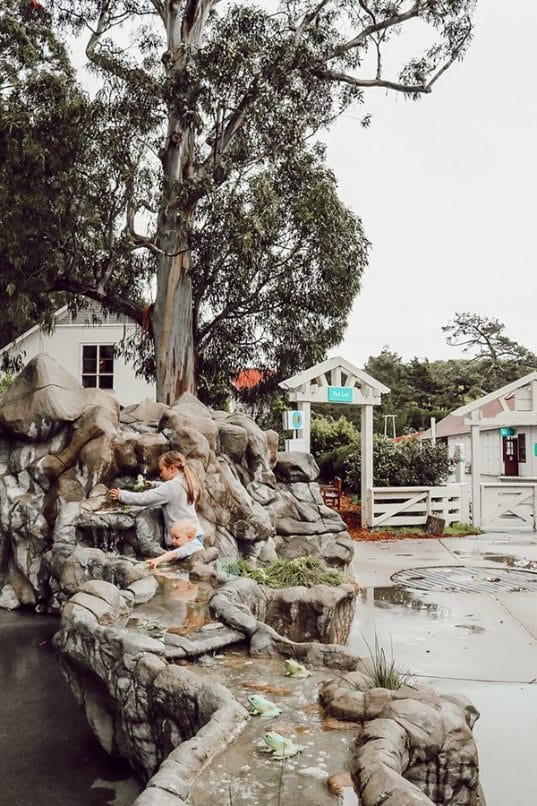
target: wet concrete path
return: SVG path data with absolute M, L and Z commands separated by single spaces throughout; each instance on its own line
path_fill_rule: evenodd
M 468 593 L 456 590 L 420 590 L 393 584 L 392 575 L 405 569 L 463 566 L 471 569 L 476 580 L 483 579 L 488 589 L 496 578 L 494 568 L 537 571 L 537 536 L 533 533 L 485 534 L 477 537 L 397 541 L 356 544 L 354 572 L 362 588 L 355 621 L 349 642 L 351 648 L 361 654 L 368 654 L 367 644 L 374 646 L 375 633 L 389 654 L 391 645 L 398 666 L 439 691 L 466 694 L 482 712 L 474 730 L 479 748 L 482 785 L 488 806 L 532 806 L 537 800 L 537 592 Z
M 110 758 L 96 741 L 61 672 L 51 640 L 59 625 L 58 619 L 21 611 L 9 612 L 0 610 L 0 806 L 15 806 L 19 804 L 38 804 L 42 806 L 100 806 L 107 804 L 126 806 L 134 801 L 140 789 L 126 764 Z

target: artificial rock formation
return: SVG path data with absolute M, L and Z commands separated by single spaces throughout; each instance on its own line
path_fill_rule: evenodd
M 207 685 L 189 670 L 169 663 L 165 657 L 165 645 L 159 641 L 121 626 L 121 618 L 130 612 L 133 602 L 112 584 L 101 581 L 92 581 L 84 584 L 65 606 L 62 615 L 62 628 L 55 638 L 66 677 L 95 734 L 106 751 L 125 758 L 141 779 L 148 782 L 146 790 L 137 801 L 146 805 L 187 801 L 190 789 L 190 783 L 210 758 L 239 733 L 248 714 L 223 685 Z
M 478 755 L 471 729 L 479 715 L 474 706 L 464 697 L 439 694 L 423 686 L 404 686 L 396 690 L 374 688 L 368 675 L 358 671 L 327 683 L 322 687 L 320 697 L 327 713 L 336 718 L 355 722 L 360 726 L 352 772 L 354 784 L 364 806 L 399 806 L 403 804 L 426 806 L 449 804 L 453 806 L 479 806 Z
M 323 557 L 331 564 L 346 568 L 352 557 L 352 543 L 338 514 L 323 504 L 315 478 L 318 471 L 310 456 L 276 453 L 276 434 L 264 432 L 246 415 L 210 410 L 187 392 L 174 407 L 148 402 L 120 411 L 117 401 L 99 390 L 85 390 L 53 360 L 42 353 L 30 362 L 0 399 L 0 605 L 32 604 L 55 611 L 85 580 L 104 579 L 126 587 L 148 572 L 135 560 L 159 554 L 162 540 L 162 519 L 158 509 L 112 506 L 106 496 L 106 486 L 131 484 L 139 473 L 156 478 L 158 458 L 166 450 L 180 450 L 201 479 L 203 494 L 198 510 L 204 530 L 206 547 L 214 547 L 222 557 L 244 556 L 257 563 L 269 563 L 281 555 L 290 557 L 312 553 Z

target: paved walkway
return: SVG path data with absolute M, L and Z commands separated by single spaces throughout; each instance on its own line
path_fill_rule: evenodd
M 354 570 L 362 589 L 357 618 L 349 642 L 351 648 L 363 654 L 368 652 L 366 642 L 373 647 L 375 633 L 388 652 L 393 644 L 393 654 L 400 668 L 410 670 L 416 678 L 440 690 L 466 694 L 482 712 L 475 729 L 480 755 L 482 785 L 488 806 L 533 806 L 537 801 L 537 593 L 511 592 L 494 594 L 412 590 L 394 585 L 391 576 L 400 570 L 441 566 L 470 566 L 483 569 L 483 579 L 494 579 L 494 570 L 511 567 L 537 571 L 537 536 L 533 533 L 485 534 L 477 537 L 396 541 L 356 544 Z

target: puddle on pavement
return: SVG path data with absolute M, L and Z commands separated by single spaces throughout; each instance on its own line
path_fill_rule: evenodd
M 365 588 L 360 591 L 359 598 L 362 604 L 384 609 L 392 609 L 395 604 L 399 610 L 406 610 L 410 612 L 426 612 L 433 615 L 433 618 L 444 618 L 452 612 L 440 606 L 437 602 L 427 601 L 426 595 L 417 596 L 413 591 L 398 585 L 385 587 Z
M 509 567 L 528 570 L 537 570 L 537 561 L 533 560 L 529 560 L 526 558 L 520 558 L 513 555 L 488 553 L 485 553 L 481 555 L 484 560 L 496 562 L 507 565 Z
M 464 630 L 469 634 L 476 634 L 484 632 L 485 628 L 478 625 L 466 624 L 455 624 L 454 627 Z
M 327 778 L 350 771 L 352 751 L 357 730 L 349 723 L 340 723 L 336 720 L 324 720 L 318 697 L 319 684 L 324 680 L 342 676 L 342 672 L 322 670 L 303 680 L 284 676 L 284 661 L 279 659 L 252 659 L 242 652 L 228 652 L 211 667 L 199 671 L 207 679 L 225 685 L 243 705 L 247 706 L 248 695 L 256 692 L 275 703 L 281 710 L 279 717 L 267 719 L 252 715 L 240 736 L 218 755 L 194 784 L 191 802 L 195 806 L 211 803 L 256 806 L 273 806 L 277 803 L 297 803 L 304 799 L 317 806 L 333 806 L 337 801 L 328 789 Z M 283 761 L 275 759 L 268 750 L 262 736 L 268 732 L 277 732 L 304 748 L 301 752 Z M 359 803 L 352 789 L 345 787 L 341 793 L 339 802 L 351 806 Z
M 163 571 L 155 575 L 159 583 L 159 587 L 154 597 L 149 602 L 135 606 L 127 625 L 128 627 L 155 637 L 159 637 L 164 628 L 172 628 L 184 635 L 213 621 L 209 612 L 208 603 L 214 591 L 209 584 L 201 582 L 192 582 L 188 579 L 188 575 L 172 571 Z

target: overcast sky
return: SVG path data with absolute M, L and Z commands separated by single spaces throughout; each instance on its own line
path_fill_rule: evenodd
M 373 246 L 361 293 L 356 299 L 344 342 L 333 352 L 360 366 L 387 345 L 406 359 L 416 356 L 432 359 L 461 357 L 460 348 L 448 347 L 441 329 L 457 312 L 470 311 L 500 319 L 506 326 L 505 334 L 537 353 L 537 279 L 535 270 L 537 109 L 535 88 L 537 4 L 532 0 L 507 3 L 500 0 L 478 0 L 475 36 L 468 55 L 438 81 L 432 94 L 415 103 L 380 89 L 370 91 L 360 113 L 373 112 L 372 126 L 365 131 L 353 117 L 341 117 L 327 139 L 329 162 L 338 177 L 341 197 L 361 217 Z

